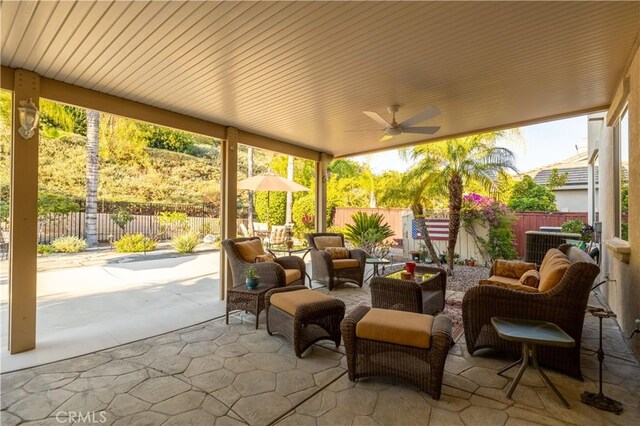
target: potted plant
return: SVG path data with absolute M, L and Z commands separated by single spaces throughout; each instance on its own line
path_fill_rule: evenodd
M 247 288 L 252 289 L 254 289 L 258 287 L 259 283 L 259 276 L 254 266 L 249 266 L 247 269 L 245 274 L 246 278 L 246 282 Z

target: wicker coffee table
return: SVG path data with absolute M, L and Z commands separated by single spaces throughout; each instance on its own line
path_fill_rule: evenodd
M 244 284 L 233 287 L 227 290 L 226 307 L 226 324 L 229 324 L 229 313 L 236 310 L 242 310 L 253 313 L 256 317 L 256 322 L 255 326 L 257 330 L 259 326 L 259 315 L 265 306 L 265 293 L 275 287 L 273 284 L 266 284 L 260 283 L 256 289 L 249 289 Z

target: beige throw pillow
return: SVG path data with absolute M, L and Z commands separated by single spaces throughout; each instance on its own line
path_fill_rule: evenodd
M 350 256 L 349 250 L 347 248 L 343 247 L 325 247 L 324 250 L 326 250 L 331 256 L 332 260 L 339 259 L 348 259 Z
M 235 243 L 236 247 L 240 255 L 246 262 L 253 263 L 255 262 L 256 257 L 266 254 L 265 253 L 260 239 L 256 239 Z
M 520 278 L 519 283 L 522 285 L 529 286 L 527 287 L 537 288 L 539 284 L 540 279 L 540 275 L 538 271 L 534 270 L 529 270 L 524 273 Z

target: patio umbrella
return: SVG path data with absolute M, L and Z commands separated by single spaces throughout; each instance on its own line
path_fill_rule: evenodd
M 238 181 L 237 189 L 241 189 L 253 191 L 267 191 L 267 224 L 269 229 L 269 193 L 273 191 L 294 192 L 309 191 L 310 189 L 288 179 L 276 175 L 272 173 L 266 173 Z

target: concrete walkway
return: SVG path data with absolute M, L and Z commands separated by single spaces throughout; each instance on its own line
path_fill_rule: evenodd
M 84 256 L 82 260 L 90 265 L 72 268 L 68 266 L 73 259 L 61 259 L 59 265 L 63 269 L 54 269 L 54 257 L 48 258 L 38 267 L 37 350 L 9 356 L 8 347 L 8 287 L 5 260 L 3 273 L 0 277 L 1 359 L 0 371 L 5 372 L 76 356 L 156 335 L 206 321 L 224 314 L 224 303 L 219 300 L 219 251 L 209 251 L 193 255 L 160 255 L 156 253 L 150 255 L 116 256 L 98 252 Z

